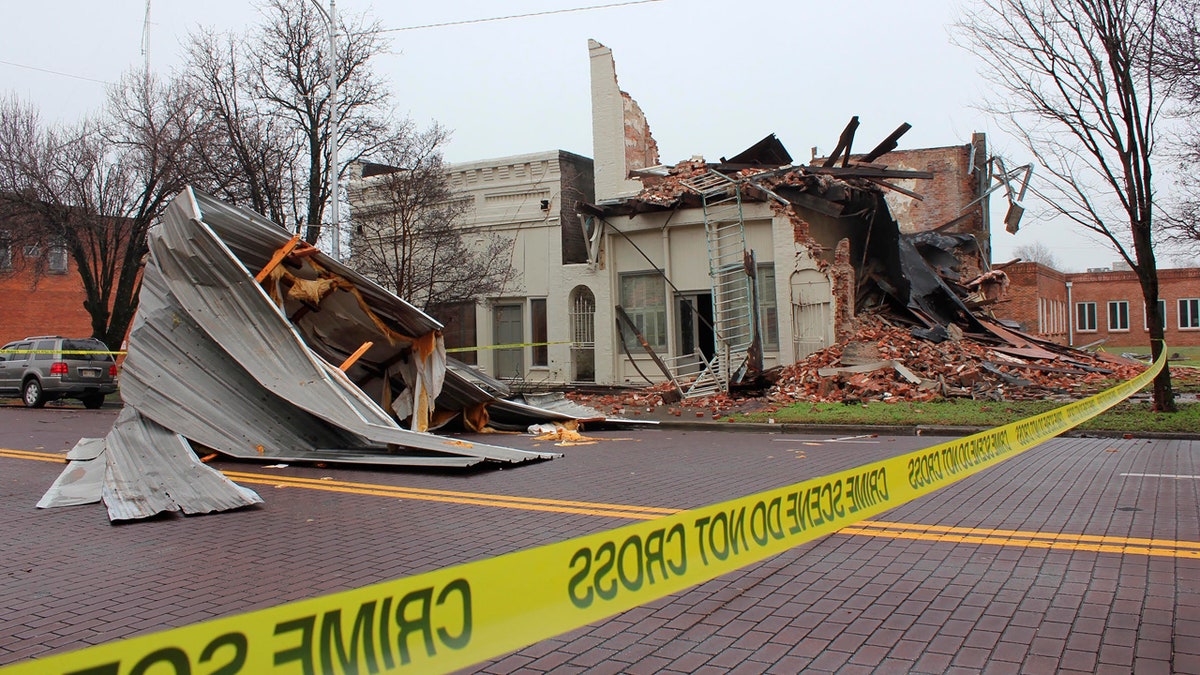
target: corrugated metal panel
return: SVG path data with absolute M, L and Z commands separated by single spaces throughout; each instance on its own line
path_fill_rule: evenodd
M 100 502 L 106 462 L 102 459 L 105 448 L 105 439 L 85 438 L 80 440 L 68 454 L 69 464 L 37 504 L 38 508 L 79 505 Z
M 404 430 L 341 371 L 318 357 L 240 262 L 234 258 L 206 223 L 182 217 L 186 192 L 173 203 L 150 239 L 151 254 L 169 291 L 189 318 L 220 346 L 226 358 L 244 369 L 259 385 L 296 408 L 361 439 L 360 445 L 384 447 L 393 445 L 508 462 L 516 462 L 555 457 L 556 453 L 538 453 L 481 444 L 468 447 L 446 438 Z M 353 316 L 337 307 L 326 310 L 327 298 L 319 315 L 328 334 L 345 331 Z M 204 216 L 219 223 L 230 233 L 238 222 L 226 208 L 206 210 Z M 414 312 L 411 327 L 431 319 L 393 296 L 390 309 Z M 340 275 L 346 270 L 330 260 L 329 267 Z M 224 424 L 222 417 L 206 420 L 213 425 Z M 223 391 L 206 392 L 214 396 L 223 395 Z M 350 295 L 336 292 L 331 298 Z
M 150 257 L 145 269 L 139 312 L 130 335 L 121 385 L 126 408 L 104 441 L 105 476 L 102 494 L 112 520 L 143 518 L 162 512 L 207 513 L 260 502 L 256 493 L 237 486 L 197 461 L 188 441 L 234 456 L 260 459 L 414 466 L 464 467 L 484 461 L 518 462 L 559 457 L 559 453 L 535 452 L 455 440 L 402 428 L 359 383 L 382 388 L 383 383 L 401 379 L 417 409 L 442 391 L 446 368 L 438 321 L 320 253 L 313 256 L 320 267 L 302 263 L 289 270 L 297 284 L 329 273 L 347 283 L 312 306 L 291 299 L 278 306 L 253 277 L 289 239 L 284 231 L 260 217 L 188 189 L 177 196 L 148 238 Z M 489 402 L 492 396 L 458 376 L 451 376 L 450 401 Z M 60 502 L 77 466 L 73 462 L 42 500 L 48 504 Z M 347 373 L 333 366 L 366 342 L 375 343 Z M 412 415 L 414 427 L 424 419 L 421 412 Z
M 261 503 L 262 499 L 252 490 L 237 485 L 215 470 L 202 464 L 192 451 L 186 439 L 141 416 L 136 410 L 126 407 L 105 440 L 106 446 L 107 471 L 102 494 L 111 520 L 116 521 L 150 517 L 165 512 L 181 511 L 189 515 L 228 510 Z

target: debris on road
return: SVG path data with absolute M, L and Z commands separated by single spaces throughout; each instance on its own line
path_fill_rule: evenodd
M 426 467 L 465 467 L 483 462 L 516 463 L 553 458 L 561 455 L 450 439 L 427 432 L 455 417 L 476 431 L 495 423 L 523 429 L 530 423 L 600 418 L 596 412 L 565 400 L 543 399 L 552 409 L 505 398 L 506 392 L 450 362 L 445 353 L 440 322 L 261 217 L 188 188 L 177 197 L 148 236 L 149 255 L 144 270 L 137 317 L 129 337 L 121 384 L 124 411 L 105 439 L 81 441 L 64 472 L 39 503 L 41 507 L 103 501 L 112 520 L 141 519 L 165 512 L 208 513 L 260 503 L 262 498 L 199 461 L 195 452 L 274 462 L 314 462 Z

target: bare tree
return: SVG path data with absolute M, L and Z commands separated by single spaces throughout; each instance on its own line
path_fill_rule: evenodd
M 986 75 L 998 88 L 997 99 L 986 103 L 989 110 L 1009 122 L 1050 176 L 1047 205 L 1078 225 L 1105 238 L 1137 274 L 1147 311 L 1153 357 L 1157 358 L 1164 349 L 1164 326 L 1159 307 L 1159 288 L 1154 246 L 1152 175 L 1156 157 L 1156 123 L 1163 111 L 1163 98 L 1157 95 L 1152 63 L 1161 44 L 1165 0 L 979 0 L 956 26 L 966 45 L 986 63 Z M 1161 411 L 1176 410 L 1169 370 L 1164 368 L 1153 384 L 1154 409 Z
M 1051 248 L 1039 241 L 1032 242 L 1034 243 L 1017 246 L 1013 251 L 1014 255 L 1026 261 L 1038 263 L 1053 269 L 1058 269 L 1058 262 Z
M 397 132 L 389 105 L 390 93 L 371 67 L 371 61 L 387 47 L 377 27 L 362 17 L 339 16 L 336 67 L 337 102 L 331 96 L 327 21 L 310 0 L 265 0 L 260 9 L 265 21 L 244 35 L 220 36 L 207 31 L 192 35 L 187 73 L 200 87 L 200 103 L 214 124 L 225 131 L 227 149 L 208 155 L 213 172 L 232 171 L 234 176 L 221 196 L 257 209 L 288 229 L 305 227 L 305 241 L 315 244 L 321 235 L 332 188 L 328 179 L 334 115 L 337 121 L 340 172 L 364 154 L 373 152 Z M 217 174 L 213 183 L 222 184 Z
M 302 182 L 297 174 L 304 143 L 292 125 L 271 114 L 268 106 L 251 95 L 244 69 L 248 60 L 239 55 L 241 40 L 232 36 L 203 31 L 192 36 L 188 49 L 188 67 L 183 71 L 197 94 L 196 101 L 216 137 L 198 148 L 204 172 L 210 179 L 216 195 L 233 204 L 246 206 L 285 227 L 298 227 L 308 213 Z
M 42 125 L 36 110 L 12 97 L 0 101 L 0 192 L 9 210 L 19 213 L 24 226 L 19 236 L 25 241 L 65 248 L 75 263 L 85 291 L 84 307 L 91 317 L 93 335 L 114 346 L 122 343 L 137 307 L 142 257 L 147 253 L 146 233 L 170 200 L 196 176 L 194 148 L 202 131 L 190 91 L 179 82 L 164 82 L 141 73 L 126 75 L 112 90 L 103 116 L 71 128 Z
M 1172 149 L 1179 166 L 1177 191 L 1166 211 L 1165 220 L 1171 227 L 1171 240 L 1193 251 L 1200 250 L 1200 179 L 1194 169 L 1200 161 L 1200 81 L 1200 3 L 1195 0 L 1173 0 L 1163 22 L 1165 38 L 1162 47 L 1155 55 L 1154 72 L 1181 104 L 1173 111 L 1182 122 L 1180 134 L 1173 140 Z
M 465 226 L 464 221 L 473 208 L 469 201 L 456 198 L 450 187 L 440 149 L 449 136 L 443 128 L 435 126 L 427 130 L 401 134 L 379 154 L 379 163 L 366 164 L 370 173 L 360 207 L 355 210 L 355 235 L 352 246 L 352 262 L 357 268 L 403 298 L 425 310 L 501 293 L 513 273 L 511 263 L 513 240 Z
M 241 35 L 217 35 L 208 30 L 193 34 L 188 48 L 187 77 L 198 85 L 199 102 L 214 126 L 223 131 L 223 148 L 209 148 L 205 154 L 212 182 L 223 199 L 248 206 L 288 229 L 304 229 L 306 242 L 315 245 L 322 235 L 332 190 L 329 180 L 333 120 L 336 116 L 340 174 L 351 164 L 403 130 L 392 122 L 390 92 L 372 69 L 371 61 L 387 47 L 376 25 L 361 17 L 337 16 L 336 105 L 329 84 L 329 25 L 311 0 L 264 0 L 260 6 L 264 22 Z M 337 213 L 330 222 L 345 222 Z

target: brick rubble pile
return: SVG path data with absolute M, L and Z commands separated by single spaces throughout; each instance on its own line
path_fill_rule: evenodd
M 859 317 L 859 328 L 847 339 L 812 354 L 803 360 L 768 373 L 773 383 L 764 391 L 740 391 L 675 402 L 674 386 L 664 382 L 638 390 L 605 395 L 570 395 L 574 398 L 615 416 L 638 416 L 665 405 L 677 417 L 709 416 L 719 417 L 730 411 L 768 410 L 798 401 L 860 403 L 871 401 L 919 401 L 956 397 L 992 400 L 1074 399 L 1094 393 L 1118 380 L 1130 379 L 1147 367 L 1133 360 L 1075 350 L 1054 359 L 1021 359 L 992 350 L 990 346 L 969 337 L 937 343 L 914 336 L 907 328 L 891 325 L 876 317 Z M 821 374 L 820 370 L 887 361 L 898 363 L 920 382 L 913 382 L 895 367 L 882 367 L 866 372 L 840 372 Z M 1088 373 L 1081 365 L 1098 371 Z

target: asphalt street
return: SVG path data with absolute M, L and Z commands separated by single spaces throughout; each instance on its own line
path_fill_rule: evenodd
M 712 673 L 1075 672 L 1200 673 L 1200 442 L 1187 440 L 1059 438 L 866 522 L 589 626 L 580 627 L 468 670 L 481 673 Z M 117 412 L 59 405 L 35 410 L 0 405 L 0 641 L 0 665 L 352 588 L 596 532 L 671 511 L 702 506 L 909 452 L 945 439 L 910 435 L 777 433 L 673 428 L 588 432 L 594 443 L 559 447 L 563 458 L 500 470 L 416 471 L 293 465 L 284 467 L 216 460 L 212 465 L 264 496 L 265 504 L 235 512 L 111 525 L 101 504 L 40 511 L 33 506 L 63 468 L 62 456 L 79 438 L 106 434 Z M 547 449 L 553 444 L 523 435 L 488 436 L 486 442 Z

